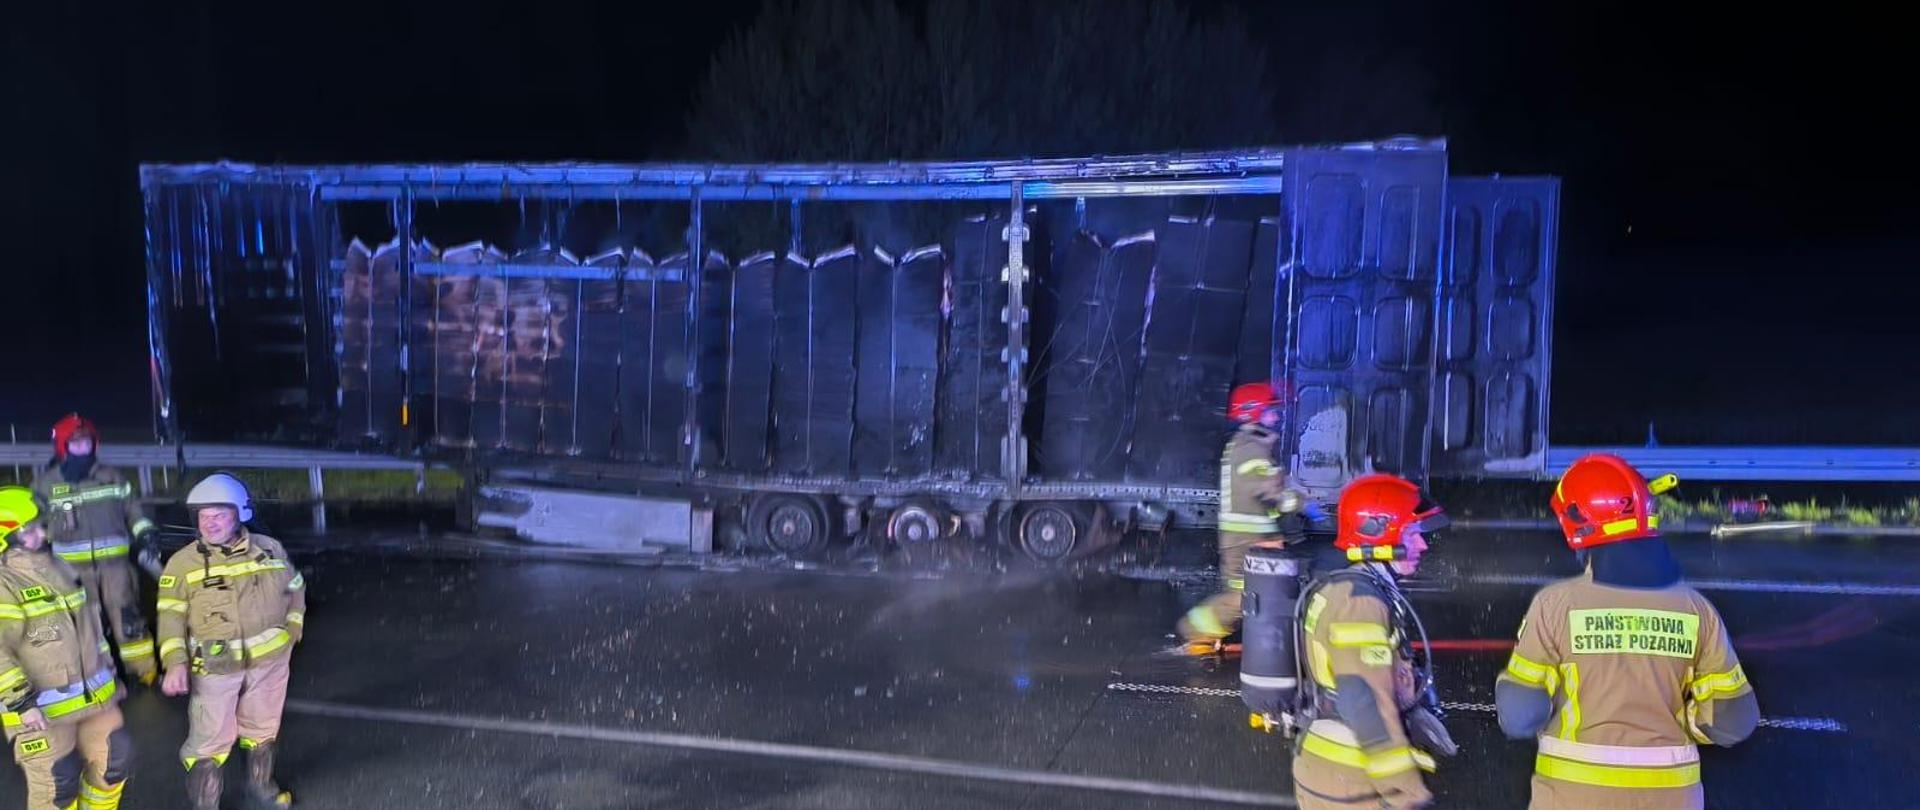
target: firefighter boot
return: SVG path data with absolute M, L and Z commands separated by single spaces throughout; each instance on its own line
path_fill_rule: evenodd
M 119 810 L 126 783 L 122 781 L 108 788 L 98 788 L 83 779 L 81 796 L 79 806 L 80 810 Z
M 187 776 L 187 792 L 193 810 L 219 810 L 223 778 L 221 764 L 211 759 L 205 759 L 195 763 L 190 769 Z
M 269 741 L 256 744 L 248 750 L 248 781 L 249 807 L 255 810 L 276 810 L 292 807 L 292 793 L 281 790 L 273 780 L 273 773 L 276 743 Z

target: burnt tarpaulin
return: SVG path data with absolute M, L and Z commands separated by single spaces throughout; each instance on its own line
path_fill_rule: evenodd
M 850 245 L 810 261 L 794 255 L 781 265 L 776 278 L 776 355 L 773 404 L 775 435 L 774 469 L 788 473 L 814 475 L 843 475 L 851 472 L 852 431 L 855 372 L 858 252 Z
M 725 456 L 726 421 L 729 392 L 727 386 L 733 299 L 732 293 L 733 269 L 725 257 L 717 253 L 710 253 L 702 264 L 699 279 L 698 312 L 694 322 L 697 358 L 695 392 L 695 427 L 698 438 L 698 465 L 703 468 L 715 468 Z
M 572 317 L 556 325 L 554 349 L 549 358 L 546 391 L 542 401 L 545 453 L 604 458 L 611 450 L 614 432 L 620 353 L 620 275 L 626 256 L 624 249 L 612 249 L 582 260 L 583 273 L 576 278 L 554 282 L 564 288 L 573 302 Z
M 508 258 L 500 251 L 478 241 L 446 249 L 441 256 L 432 304 L 434 321 L 433 363 L 434 433 L 436 443 L 451 447 L 475 447 L 483 436 L 493 439 L 499 434 L 499 385 L 487 356 L 497 356 L 500 311 L 505 285 L 495 268 Z M 494 406 L 483 413 L 478 401 L 484 391 L 492 390 Z
M 759 472 L 767 470 L 770 460 L 769 436 L 775 329 L 774 284 L 780 261 L 774 253 L 764 252 L 745 258 L 733 274 L 728 294 L 731 301 L 730 349 L 725 377 L 726 404 L 723 466 L 738 472 Z
M 687 291 L 685 255 L 675 256 L 657 265 L 646 254 L 636 251 L 628 259 L 621 324 L 622 340 L 619 394 L 621 453 L 624 458 L 658 464 L 673 464 L 680 458 L 681 436 L 686 405 Z
M 342 275 L 342 296 L 339 346 L 340 380 L 340 432 L 342 441 L 360 443 L 390 439 L 398 434 L 402 399 L 400 299 L 405 246 L 397 239 L 369 252 L 357 239 L 349 246 Z
M 570 324 L 573 298 L 567 282 L 528 272 L 509 276 L 506 347 L 503 369 L 505 383 L 503 447 L 520 453 L 544 449 L 547 382 L 555 355 Z M 577 258 L 565 250 L 544 246 L 516 253 L 512 264 L 518 267 L 578 267 Z
M 1041 280 L 1041 288 L 1053 292 L 1055 320 L 1049 339 L 1035 363 L 1044 391 L 1043 433 L 1034 468 L 1043 475 L 1066 480 L 1117 480 L 1125 474 L 1134 400 L 1137 395 L 1147 307 L 1147 293 L 1155 255 L 1155 235 L 1150 232 L 1123 237 L 1108 244 L 1097 233 L 1079 232 L 1054 278 Z
M 1245 310 L 1234 377 L 1237 384 L 1276 378 L 1274 360 L 1283 346 L 1284 327 L 1275 318 L 1277 297 L 1282 292 L 1280 268 L 1289 258 L 1287 239 L 1291 236 L 1279 217 L 1262 217 L 1255 233 Z
M 1160 228 L 1158 257 L 1153 276 L 1143 369 L 1134 406 L 1133 446 L 1128 460 L 1128 477 L 1134 480 L 1204 486 L 1215 478 L 1219 445 L 1228 425 L 1222 413 L 1231 385 L 1245 304 L 1249 262 L 1255 228 L 1251 222 L 1174 218 Z
M 944 251 L 939 245 L 917 248 L 898 259 L 877 245 L 862 257 L 858 283 L 859 321 L 853 455 L 855 471 L 862 476 L 895 478 L 925 474 L 931 468 L 934 407 L 934 381 L 938 370 L 942 296 L 944 289 Z
M 997 477 L 1000 471 L 999 446 L 1007 431 L 1008 408 L 1005 399 L 1007 364 L 1002 352 L 1007 340 L 1007 325 L 1001 315 L 1007 304 L 1007 289 L 999 276 L 1007 262 L 1007 245 L 999 236 L 1006 225 L 1005 219 L 978 217 L 961 222 L 955 229 L 945 297 L 948 328 L 940 362 L 937 428 L 934 435 L 938 473 L 966 479 Z

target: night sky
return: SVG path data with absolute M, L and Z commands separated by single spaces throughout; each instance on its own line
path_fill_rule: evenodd
M 1454 173 L 1556 174 L 1564 178 L 1552 432 L 1555 442 L 1640 443 L 1653 420 L 1664 443 L 1920 443 L 1920 317 L 1920 205 L 1908 133 L 1893 124 L 1912 95 L 1905 28 L 1883 19 L 1820 19 L 1805 6 L 1786 16 L 1750 4 L 1718 16 L 1681 17 L 1672 3 L 1633 9 L 1569 10 L 1552 3 L 1246 3 L 1245 12 L 1269 44 L 1281 101 L 1279 130 L 1248 135 L 1249 144 L 1354 138 L 1411 132 L 1449 137 Z M 147 422 L 141 219 L 135 169 L 139 161 L 311 161 L 698 158 L 683 121 L 712 49 L 751 18 L 759 0 L 592 4 L 545 0 L 509 6 L 482 2 L 275 4 L 53 4 L 9 11 L 1 82 L 10 146 L 3 153 L 8 321 L 17 352 L 0 417 L 37 441 L 58 413 L 76 406 L 138 429 Z

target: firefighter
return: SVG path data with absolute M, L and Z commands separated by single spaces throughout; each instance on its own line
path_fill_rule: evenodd
M 91 422 L 77 414 L 69 414 L 53 426 L 53 460 L 37 474 L 32 487 L 50 507 L 49 524 L 53 553 L 77 571 L 94 605 L 105 613 L 121 663 L 128 677 L 150 686 L 156 677 L 155 649 L 130 554 L 136 549 L 149 560 L 158 553 L 153 543 L 156 527 L 143 513 L 130 484 L 118 470 L 97 464 L 97 431 Z
M 1440 719 L 1424 643 L 1416 653 L 1412 641 L 1425 638 L 1423 627 L 1399 588 L 1399 579 L 1413 574 L 1429 544 L 1425 535 L 1446 525 L 1446 516 L 1436 507 L 1424 508 L 1419 488 L 1393 475 L 1371 474 L 1353 480 L 1338 499 L 1336 546 L 1348 561 L 1347 567 L 1317 576 L 1302 597 L 1299 618 L 1303 733 L 1297 737 L 1293 768 L 1296 798 L 1301 808 L 1408 808 L 1429 806 L 1433 800 L 1421 773 L 1435 768 L 1434 755 L 1450 756 L 1457 750 Z
M 71 568 L 49 551 L 44 512 L 36 495 L 25 487 L 0 487 L 0 705 L 0 721 L 16 761 L 26 774 L 28 810 L 108 810 L 119 807 L 134 750 L 118 704 L 122 697 L 98 612 L 89 609 L 87 592 Z
M 1617 455 L 1595 454 L 1578 459 L 1561 478 L 1550 501 L 1570 547 L 1585 560 L 1582 575 L 1546 586 L 1534 597 L 1521 625 L 1515 650 L 1495 686 L 1500 727 L 1512 739 L 1538 739 L 1538 752 L 1532 784 L 1532 808 L 1703 808 L 1697 744 L 1733 745 L 1749 736 L 1759 719 L 1758 706 L 1718 613 L 1704 596 L 1681 582 L 1680 570 L 1658 528 L 1654 497 L 1677 482 L 1671 475 L 1652 484 Z
M 190 693 L 188 737 L 180 752 L 188 772 L 187 787 L 194 810 L 214 810 L 219 807 L 223 767 L 236 741 L 247 754 L 249 800 L 255 808 L 291 807 L 292 797 L 273 782 L 273 762 L 289 677 L 289 654 L 302 637 L 305 606 L 305 582 L 278 541 L 244 527 L 253 516 L 246 486 L 229 474 L 215 473 L 194 486 L 186 499 L 198 527 L 198 539 L 170 557 L 159 582 L 160 656 L 165 672 L 161 690 L 170 697 Z
M 1302 495 L 1285 487 L 1285 475 L 1275 460 L 1285 402 L 1278 388 L 1270 383 L 1249 383 L 1237 387 L 1231 392 L 1228 415 L 1239 426 L 1226 445 L 1221 466 L 1218 529 L 1222 589 L 1190 610 L 1178 623 L 1177 631 L 1190 651 L 1205 652 L 1214 649 L 1235 630 L 1242 617 L 1243 565 L 1248 550 L 1260 543 L 1297 541 L 1305 536 L 1296 514 L 1305 502 Z

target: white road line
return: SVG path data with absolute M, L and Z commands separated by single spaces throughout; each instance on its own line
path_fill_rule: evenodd
M 1209 697 L 1240 698 L 1240 691 L 1236 689 L 1182 686 L 1178 685 L 1118 682 L 1108 684 L 1107 689 L 1113 691 L 1147 694 L 1165 694 Z M 1786 730 L 1831 733 L 1846 733 L 1850 730 L 1845 724 L 1831 718 L 1791 717 L 1763 717 L 1758 724 L 1762 727 Z M 1496 705 L 1485 703 L 1448 702 L 1442 701 L 1442 708 L 1448 711 L 1464 711 L 1490 714 L 1496 711 Z
M 491 718 L 400 709 L 376 708 L 307 700 L 287 700 L 286 710 L 300 715 L 571 739 L 742 755 L 962 779 L 1263 807 L 1297 808 L 1294 798 L 1281 794 L 1232 790 L 1203 786 L 1028 770 L 949 760 L 826 747 L 567 724 Z
M 1701 591 L 1716 591 L 1905 597 L 1920 597 L 1920 585 L 1836 582 L 1828 583 L 1740 579 L 1689 579 L 1685 583 Z M 1565 577 L 1540 575 L 1499 574 L 1469 574 L 1462 578 L 1468 583 L 1498 585 L 1543 585 L 1559 581 Z

